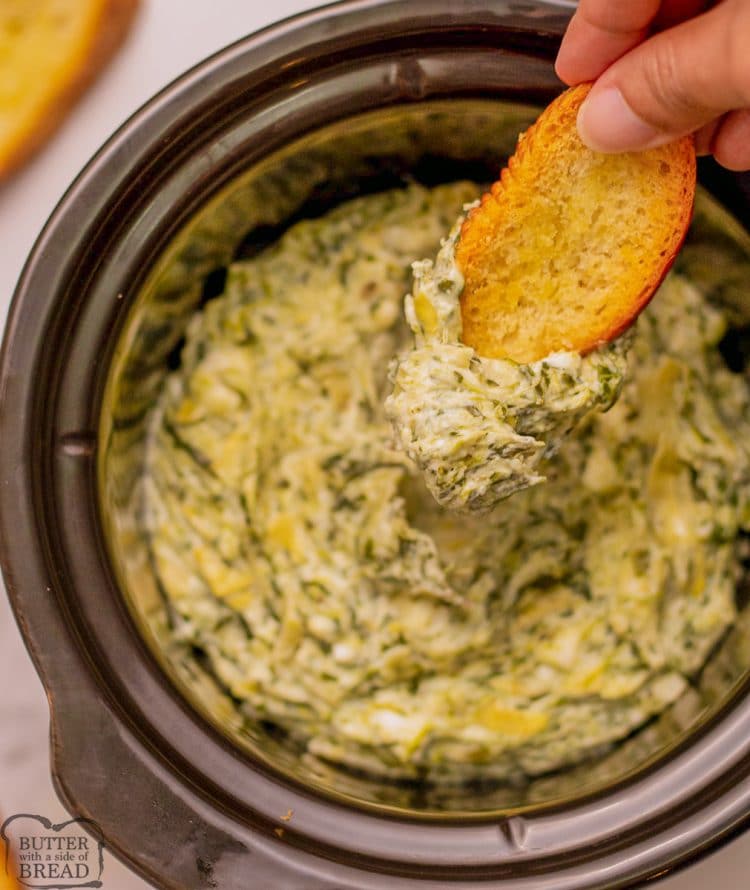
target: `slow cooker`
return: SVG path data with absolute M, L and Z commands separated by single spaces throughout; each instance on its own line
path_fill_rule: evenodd
M 552 63 L 574 4 L 557 0 L 347 0 L 287 20 L 241 40 L 193 69 L 150 101 L 94 157 L 55 210 L 26 265 L 14 298 L 1 357 L 0 552 L 13 610 L 50 700 L 53 772 L 59 794 L 71 812 L 96 822 L 109 848 L 158 887 L 284 890 L 490 888 L 553 890 L 634 886 L 689 862 L 742 830 L 750 813 L 750 619 L 744 611 L 685 698 L 598 761 L 519 785 L 462 787 L 388 783 L 308 761 L 270 726 L 246 725 L 200 659 L 177 661 L 170 650 L 169 612 L 138 529 L 138 488 L 147 415 L 169 370 L 178 364 L 184 330 L 192 314 L 221 290 L 228 262 L 263 250 L 295 220 L 318 215 L 342 200 L 411 179 L 429 184 L 465 177 L 486 183 L 496 176 L 520 132 L 561 88 Z M 739 258 L 750 270 L 750 179 L 703 161 L 700 182 L 734 213 L 722 220 Z M 260 181 L 275 200 L 258 202 Z

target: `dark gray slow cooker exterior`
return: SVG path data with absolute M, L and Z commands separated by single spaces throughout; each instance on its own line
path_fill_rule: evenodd
M 750 812 L 750 702 L 742 691 L 667 759 L 622 784 L 569 805 L 487 819 L 423 820 L 334 803 L 254 762 L 203 721 L 177 693 L 149 652 L 129 615 L 108 562 L 97 508 L 96 451 L 103 387 L 117 335 L 143 277 L 171 235 L 210 194 L 255 158 L 221 141 L 222 129 L 239 114 L 256 122 L 258 157 L 305 131 L 359 111 L 434 98 L 489 95 L 526 100 L 546 100 L 557 90 L 551 64 L 572 3 L 456 0 L 350 0 L 285 21 L 239 42 L 200 65 L 161 93 L 127 123 L 89 164 L 54 212 L 28 261 L 15 294 L 0 363 L 0 557 L 17 621 L 49 697 L 52 721 L 52 762 L 58 791 L 71 812 L 95 820 L 109 848 L 157 887 L 281 890 L 491 888 L 549 890 L 633 886 L 694 859 L 742 829 Z M 473 84 L 423 76 L 420 60 L 435 51 L 496 58 L 496 81 Z M 375 66 L 385 61 L 404 75 L 372 82 L 362 93 L 325 90 L 321 73 Z M 706 171 L 743 221 L 750 220 L 750 192 L 746 178 Z M 136 222 L 148 238 L 130 238 Z M 291 809 L 293 821 L 279 821 Z

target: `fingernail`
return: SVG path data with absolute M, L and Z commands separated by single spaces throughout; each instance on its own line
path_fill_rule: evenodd
M 640 150 L 668 141 L 669 135 L 655 128 L 641 119 L 629 106 L 618 88 L 608 87 L 589 95 L 580 108 L 577 121 L 579 134 L 583 142 L 592 150 L 604 152 L 620 152 Z

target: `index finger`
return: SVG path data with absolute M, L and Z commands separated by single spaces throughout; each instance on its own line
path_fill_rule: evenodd
M 712 0 L 581 0 L 563 39 L 556 65 L 556 71 L 562 80 L 571 85 L 597 78 L 610 65 L 646 39 L 653 30 L 659 31 L 685 21 L 699 14 L 712 5 Z
M 661 0 L 582 0 L 567 29 L 556 61 L 556 72 L 561 79 L 570 85 L 596 78 L 613 62 L 645 39 L 661 7 Z
M 560 49 L 556 65 L 557 74 L 565 82 L 572 85 L 589 80 L 594 80 L 611 64 L 643 41 L 652 30 L 663 30 L 698 15 L 711 5 L 711 0 L 582 0 L 570 23 Z

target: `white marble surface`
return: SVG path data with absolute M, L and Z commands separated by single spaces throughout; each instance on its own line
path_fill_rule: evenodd
M 272 3 L 261 3 L 257 0 L 143 0 L 144 8 L 127 47 L 77 109 L 53 144 L 29 167 L 0 192 L 0 242 L 3 260 L 0 264 L 0 317 L 5 318 L 13 289 L 24 260 L 45 219 L 75 174 L 114 129 L 154 92 L 197 61 L 235 39 L 273 21 L 316 5 L 306 0 L 276 0 Z M 37 813 L 59 822 L 66 817 L 49 780 L 48 722 L 45 696 L 21 641 L 5 596 L 0 595 L 0 776 L 0 814 Z M 726 890 L 746 890 L 750 868 L 750 833 L 687 871 L 668 878 L 659 885 L 662 890 L 700 890 L 712 886 Z M 109 855 L 105 855 L 104 890 L 142 890 L 147 886 Z

